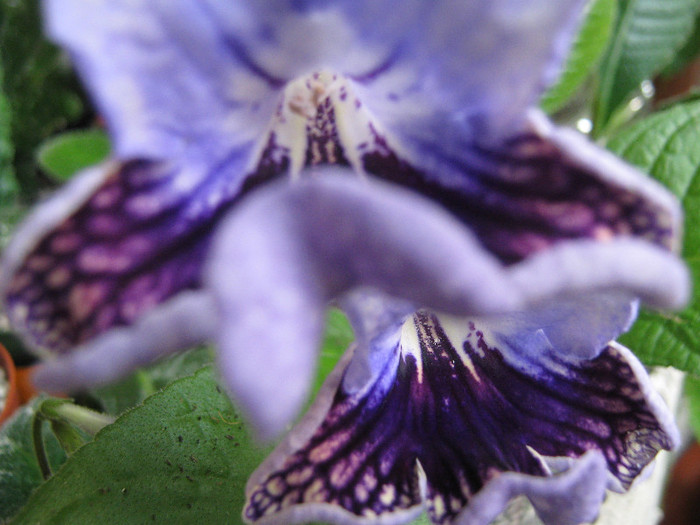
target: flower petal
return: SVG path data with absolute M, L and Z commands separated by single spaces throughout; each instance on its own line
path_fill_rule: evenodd
M 100 335 L 89 343 L 74 349 L 68 355 L 46 361 L 33 373 L 32 382 L 40 388 L 52 392 L 69 392 L 102 384 L 119 379 L 135 369 L 149 364 L 153 361 L 176 351 L 183 350 L 213 339 L 217 325 L 217 311 L 210 297 L 203 291 L 185 291 L 138 319 L 133 326 L 117 328 Z
M 275 175 L 275 169 L 262 169 L 245 178 L 240 157 L 232 155 L 227 162 L 217 166 L 200 169 L 193 165 L 177 166 L 166 163 L 135 161 L 119 164 L 112 162 L 88 170 L 35 210 L 16 233 L 3 256 L 0 289 L 8 315 L 15 329 L 24 335 L 30 345 L 46 352 L 63 352 L 115 326 L 129 325 L 143 314 L 182 291 L 201 287 L 201 269 L 213 230 L 223 213 L 255 184 Z
M 524 311 L 513 312 L 505 316 L 484 317 L 479 321 L 483 330 L 492 325 L 499 335 L 499 348 L 511 343 L 517 346 L 519 353 L 533 356 L 534 361 L 553 348 L 564 355 L 576 358 L 590 359 L 595 357 L 606 348 L 609 342 L 628 330 L 637 316 L 637 303 L 628 301 L 609 292 L 589 293 L 573 297 L 565 297 L 533 305 Z
M 512 263 L 566 241 L 588 239 L 600 242 L 632 236 L 677 252 L 680 242 L 682 218 L 679 203 L 665 188 L 573 131 L 555 127 L 538 111 L 530 111 L 528 118 L 528 127 L 496 141 L 487 141 L 466 136 L 458 154 L 448 154 L 436 143 L 431 157 L 414 149 L 404 149 L 390 133 L 375 132 L 373 141 L 362 158 L 362 165 L 368 173 L 414 190 L 440 203 L 473 229 L 485 247 L 506 263 Z
M 591 520 L 597 513 L 605 487 L 626 488 L 661 449 L 676 446 L 679 435 L 657 394 L 651 391 L 646 373 L 629 351 L 613 343 L 593 361 L 561 357 L 561 347 L 533 355 L 518 345 L 517 333 L 504 344 L 481 320 L 457 321 L 421 312 L 406 324 L 378 379 L 354 394 L 343 392 L 340 371 L 331 378 L 320 402 L 250 479 L 245 517 L 253 523 L 297 523 L 322 517 L 340 523 L 362 523 L 362 518 L 381 516 L 388 523 L 406 522 L 406 513 L 419 504 L 422 492 L 430 518 L 436 523 L 489 523 L 515 494 L 524 494 L 532 500 L 540 516 L 547 524 L 565 524 Z M 553 512 L 548 495 L 571 509 L 569 513 Z M 395 518 L 388 516 L 397 509 L 401 513 Z M 347 357 L 338 370 L 347 367 Z
M 540 0 L 478 0 L 458 3 L 447 1 L 410 3 L 408 9 L 412 16 L 406 29 L 394 35 L 392 51 L 380 68 L 356 79 L 363 93 L 362 98 L 381 122 L 420 158 L 424 155 L 434 158 L 435 149 L 445 156 L 458 156 L 465 143 L 476 139 L 501 137 L 520 127 L 526 109 L 535 105 L 545 87 L 554 80 L 582 15 L 583 1 L 569 0 L 553 3 Z M 362 20 L 359 25 L 375 28 L 378 23 L 363 19 L 363 11 L 347 16 Z M 377 20 L 391 19 L 395 11 L 389 2 L 381 2 L 382 7 L 387 13 Z
M 167 2 L 122 2 L 102 0 L 85 3 L 78 0 L 48 0 L 44 5 L 48 31 L 57 41 L 68 49 L 101 114 L 109 124 L 116 154 L 120 159 L 141 158 L 160 160 L 198 157 L 218 161 L 226 157 L 230 150 L 252 145 L 262 136 L 277 103 L 276 94 L 281 86 L 258 71 L 233 49 L 221 27 L 221 21 L 214 17 L 203 3 L 189 1 Z M 244 15 L 244 7 L 236 9 Z
M 508 129 L 536 99 L 558 71 L 585 0 L 560 0 L 556 5 L 540 0 L 506 0 L 461 2 L 404 1 L 399 11 L 391 1 L 356 1 L 306 2 L 280 0 L 262 3 L 238 2 L 234 5 L 214 1 L 140 2 L 50 0 L 44 3 L 48 28 L 55 39 L 69 49 L 113 133 L 119 158 L 177 158 L 193 149 L 218 159 L 225 155 L 233 139 L 236 144 L 252 143 L 265 129 L 278 101 L 276 95 L 285 83 L 324 69 L 355 79 L 367 91 L 366 101 L 379 118 L 398 134 L 418 144 L 426 137 L 452 151 L 463 137 Z
M 241 204 L 220 227 L 210 255 L 206 286 L 211 289 L 219 303 L 221 324 L 218 340 L 223 374 L 232 392 L 262 434 L 269 437 L 279 432 L 295 414 L 307 396 L 327 302 L 358 286 L 372 287 L 415 302 L 430 298 L 445 310 L 489 312 L 515 308 L 520 299 L 512 294 L 497 262 L 481 251 L 472 236 L 437 206 L 409 192 L 324 170 L 324 175 L 290 184 L 269 185 Z M 285 384 L 285 396 L 280 396 L 279 384 Z M 263 378 L 253 371 L 265 369 Z
M 461 513 L 455 523 L 459 525 L 484 524 L 489 523 L 499 515 L 511 499 L 520 495 L 525 495 L 533 505 L 544 524 L 552 525 L 576 525 L 595 521 L 601 504 L 605 496 L 605 479 L 608 474 L 604 458 L 598 451 L 588 451 L 579 459 L 572 461 L 569 469 L 550 478 L 542 478 L 507 472 L 492 481 L 469 502 L 469 506 Z M 577 494 L 577 499 L 572 498 L 571 494 Z
M 206 284 L 215 296 L 221 312 L 221 325 L 218 338 L 222 357 L 222 371 L 233 393 L 263 434 L 269 436 L 282 430 L 305 399 L 320 336 L 324 309 L 328 301 L 356 288 L 366 286 L 411 303 L 458 315 L 485 315 L 519 310 L 566 296 L 573 305 L 573 293 L 588 306 L 599 298 L 617 305 L 609 320 L 594 307 L 581 307 L 598 333 L 587 332 L 584 324 L 566 350 L 579 355 L 595 355 L 606 341 L 628 326 L 631 316 L 630 303 L 636 295 L 643 295 L 655 305 L 673 305 L 687 291 L 687 273 L 682 263 L 664 250 L 639 240 L 612 241 L 599 248 L 598 243 L 574 242 L 549 256 L 545 253 L 537 259 L 506 267 L 490 256 L 460 223 L 429 200 L 390 185 L 339 175 L 346 172 L 318 169 L 315 176 L 292 185 L 280 184 L 263 188 L 233 211 L 220 228 L 211 252 Z M 645 268 L 629 264 L 625 258 L 631 253 L 643 257 Z M 266 369 L 264 382 L 249 370 Z M 283 401 L 279 395 L 279 384 L 287 385 Z M 290 365 L 291 346 L 299 364 Z M 290 370 L 294 370 L 295 381 L 289 382 Z M 564 261 L 553 273 L 552 265 Z

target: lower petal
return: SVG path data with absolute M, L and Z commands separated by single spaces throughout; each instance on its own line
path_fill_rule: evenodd
M 591 520 L 596 515 L 606 488 L 626 488 L 659 451 L 677 445 L 678 433 L 658 396 L 651 391 L 645 371 L 628 350 L 612 343 L 593 361 L 561 356 L 561 348 L 530 355 L 518 345 L 517 333 L 506 343 L 498 339 L 494 328 L 479 320 L 459 321 L 421 312 L 406 323 L 375 380 L 357 392 L 345 393 L 341 381 L 349 357 L 331 377 L 309 417 L 298 426 L 250 480 L 245 519 L 262 523 L 298 523 L 320 517 L 338 523 L 363 523 L 365 519 L 379 517 L 387 523 L 406 523 L 423 501 L 433 523 L 489 523 L 513 496 L 523 494 L 530 498 L 544 523 L 561 525 Z M 572 512 L 555 512 L 552 505 L 568 507 Z

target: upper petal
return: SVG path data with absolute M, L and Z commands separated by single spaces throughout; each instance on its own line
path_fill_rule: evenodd
M 554 80 L 582 15 L 584 1 L 568 0 L 554 3 L 538 0 L 478 0 L 465 2 L 431 2 L 428 10 L 416 9 L 414 23 L 401 39 L 396 40 L 394 52 L 380 69 L 357 79 L 364 99 L 380 121 L 416 151 L 417 155 L 431 154 L 430 150 L 439 149 L 449 156 L 458 154 L 465 142 L 477 138 L 498 138 L 520 126 L 527 108 L 535 105 L 545 87 Z M 423 9 L 428 3 L 414 2 Z
M 101 114 L 111 130 L 115 153 L 122 158 L 168 159 L 198 156 L 215 160 L 226 156 L 233 144 L 250 146 L 262 135 L 277 104 L 276 94 L 282 83 L 269 78 L 246 61 L 246 57 L 237 52 L 221 25 L 222 21 L 213 16 L 204 3 L 189 1 L 124 1 L 103 0 L 87 2 L 68 0 L 48 0 L 44 3 L 48 30 L 53 37 L 68 49 Z M 242 7 L 232 10 L 231 16 L 245 13 Z
M 240 142 L 251 141 L 263 131 L 277 102 L 276 95 L 286 82 L 324 68 L 355 79 L 366 93 L 366 102 L 383 122 L 417 146 L 426 141 L 452 150 L 460 145 L 449 137 L 501 132 L 519 119 L 553 77 L 565 53 L 585 0 L 561 0 L 555 4 L 541 0 L 507 0 L 458 2 L 410 0 L 397 9 L 394 1 L 304 1 L 244 2 L 142 1 L 120 2 L 105 0 L 90 2 L 49 0 L 45 3 L 49 32 L 69 49 L 98 106 L 113 131 L 118 156 L 168 158 L 192 147 L 220 156 L 232 135 Z

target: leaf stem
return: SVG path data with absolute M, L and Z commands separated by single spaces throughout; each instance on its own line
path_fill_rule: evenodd
M 43 429 L 44 417 L 38 413 L 34 415 L 32 427 L 32 436 L 36 458 L 44 480 L 48 480 L 52 475 L 50 464 L 46 452 L 43 436 Z

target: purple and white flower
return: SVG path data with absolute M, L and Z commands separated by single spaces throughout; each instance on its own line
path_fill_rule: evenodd
M 688 298 L 688 273 L 677 256 L 681 217 L 678 205 L 666 190 L 573 131 L 556 127 L 535 107 L 544 88 L 555 78 L 582 15 L 584 0 L 406 0 L 281 0 L 228 2 L 221 0 L 46 0 L 45 11 L 49 33 L 69 51 L 112 135 L 113 159 L 82 174 L 29 216 L 3 255 L 0 290 L 11 324 L 48 360 L 36 379 L 49 388 L 70 389 L 112 380 L 153 359 L 205 341 L 216 341 L 223 381 L 263 438 L 278 435 L 295 416 L 308 394 L 326 307 L 333 302 L 348 314 L 357 340 L 329 379 L 311 410 L 250 480 L 245 518 L 255 523 L 404 523 L 426 509 L 434 523 L 489 523 L 515 495 L 527 495 L 545 523 L 566 525 L 594 519 L 606 490 L 625 490 L 660 451 L 678 443 L 676 427 L 637 359 L 613 340 L 634 321 L 638 299 L 656 308 L 679 308 Z

